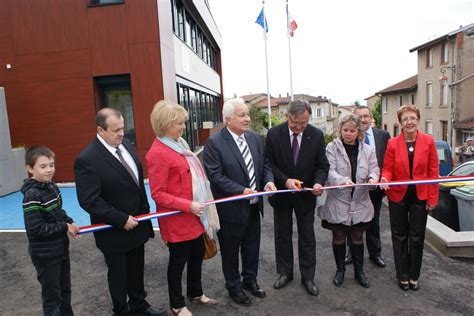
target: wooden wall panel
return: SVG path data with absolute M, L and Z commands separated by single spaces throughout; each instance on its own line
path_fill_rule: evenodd
M 8 18 L 8 5 L 7 1 L 9 0 L 0 0 L 0 19 L 7 18 Z
M 85 1 L 71 0 L 47 0 L 42 1 L 34 0 L 9 0 L 9 9 L 15 52 L 20 55 L 25 54 L 41 53 L 86 48 L 88 47 L 87 9 Z
M 109 5 L 89 8 L 88 12 L 88 16 L 90 35 L 90 44 L 92 59 L 92 70 L 93 76 L 99 76 L 129 73 L 129 61 L 127 37 L 127 22 L 125 5 Z
M 17 73 L 17 78 L 18 82 L 30 82 L 77 78 L 91 78 L 91 61 L 90 52 L 87 48 L 83 50 L 78 50 L 40 54 L 18 56 L 16 62 L 14 71 Z
M 126 5 L 128 33 L 128 43 L 139 43 L 154 42 L 158 41 L 158 26 L 157 5 L 157 1 L 141 0 L 135 0 L 131 1 L 127 1 Z
M 136 130 L 137 150 L 148 150 L 154 136 L 149 120 L 150 114 L 154 104 L 163 98 L 163 84 L 161 68 L 161 57 L 158 43 L 142 44 L 130 45 L 131 75 L 131 81 L 133 100 L 133 104 Z
M 0 57 L 7 57 L 12 56 L 14 55 L 13 50 L 13 44 L 9 19 L 1 18 L 0 19 Z
M 8 64 L 15 65 L 15 58 L 13 57 L 0 57 L 0 87 L 5 85 L 9 83 L 13 83 L 17 81 L 17 74 L 14 69 L 6 69 L 5 65 Z
M 74 158 L 93 138 L 95 134 L 95 109 L 93 101 L 92 79 L 74 79 L 7 85 L 5 89 L 12 141 L 12 146 L 43 144 L 49 147 L 56 153 L 57 167 L 57 179 L 66 180 L 73 180 L 73 164 Z

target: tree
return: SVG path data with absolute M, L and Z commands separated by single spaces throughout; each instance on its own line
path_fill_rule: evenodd
M 265 128 L 264 124 L 267 115 L 258 107 L 254 105 L 250 105 L 249 108 L 250 118 L 251 120 L 250 125 L 250 129 L 261 135 L 264 133 L 264 128 Z
M 375 102 L 373 107 L 372 110 L 372 115 L 375 121 L 375 123 L 376 127 L 381 128 L 381 105 L 382 103 L 380 95 Z
M 354 104 L 357 108 L 358 107 L 362 104 L 357 100 L 354 102 Z

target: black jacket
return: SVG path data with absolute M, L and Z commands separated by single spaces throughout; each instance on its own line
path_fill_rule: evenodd
M 68 257 L 69 241 L 67 234 L 68 227 L 66 223 L 73 223 L 72 218 L 68 217 L 66 213 L 62 208 L 62 201 L 61 194 L 57 186 L 53 182 L 45 183 L 29 178 L 24 181 L 21 191 L 24 195 L 23 203 L 24 219 L 29 245 L 29 253 L 34 264 L 52 264 L 60 261 Z

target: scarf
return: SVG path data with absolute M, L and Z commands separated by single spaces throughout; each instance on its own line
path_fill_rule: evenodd
M 187 161 L 190 168 L 192 181 L 193 201 L 205 203 L 206 202 L 214 199 L 210 189 L 210 185 L 202 165 L 199 159 L 189 148 L 189 146 L 185 140 L 181 137 L 176 141 L 168 137 L 165 136 L 161 137 L 157 137 L 157 139 L 170 148 L 184 157 Z M 212 239 L 215 231 L 216 232 L 220 229 L 220 225 L 217 210 L 214 204 L 205 205 L 204 211 L 200 219 L 206 231 Z

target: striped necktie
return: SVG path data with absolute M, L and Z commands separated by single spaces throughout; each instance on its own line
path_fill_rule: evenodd
M 123 166 L 127 171 L 130 175 L 136 184 L 136 185 L 140 187 L 138 180 L 136 176 L 129 165 L 125 160 L 122 155 L 122 153 L 121 151 L 117 146 L 116 151 L 120 161 Z
M 250 185 L 249 187 L 254 190 L 256 190 L 256 180 L 254 170 L 254 166 L 251 154 L 249 148 L 242 135 L 238 137 L 239 148 L 242 154 L 248 173 L 250 180 Z

